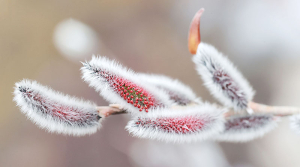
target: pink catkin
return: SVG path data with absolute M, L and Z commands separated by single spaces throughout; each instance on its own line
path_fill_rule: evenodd
M 253 116 L 249 115 L 251 116 L 246 116 L 233 118 L 229 120 L 225 123 L 225 131 L 248 129 L 258 128 L 264 126 L 270 122 L 274 119 L 272 115 L 257 115 Z
M 182 109 L 162 108 L 154 111 L 148 114 L 139 114 L 135 115 L 131 121 L 127 124 L 126 129 L 131 134 L 138 137 L 143 138 L 153 139 L 166 141 L 171 142 L 186 142 L 206 140 L 215 135 L 218 134 L 224 130 L 224 119 L 223 114 L 224 110 L 208 103 L 202 103 L 204 104 L 188 107 L 183 110 Z
M 238 106 L 242 108 L 246 108 L 248 103 L 246 97 L 245 99 L 245 94 L 240 88 L 234 80 L 224 71 L 219 69 L 220 70 L 216 70 L 213 74 L 213 81 L 217 83 L 226 94 L 232 101 L 236 101 Z
M 39 114 L 48 115 L 49 115 L 54 118 L 64 122 L 66 123 L 70 123 L 71 126 L 73 123 L 79 125 L 91 125 L 98 121 L 101 117 L 96 113 L 97 112 L 93 113 L 84 112 L 77 108 L 63 105 L 58 103 L 59 102 L 52 101 L 48 98 L 27 88 L 20 88 L 20 92 L 22 92 L 24 97 L 28 97 L 24 99 L 31 99 L 35 102 L 33 104 L 32 101 L 28 101 L 35 107 L 38 108 L 41 113 Z
M 255 93 L 252 88 L 248 82 L 232 63 L 228 59 L 228 58 L 221 53 L 216 50 L 213 46 L 201 42 L 198 47 L 197 54 L 193 57 L 193 61 L 195 62 L 198 73 L 200 74 L 204 82 L 204 84 L 209 90 L 214 97 L 221 102 L 224 106 L 228 107 L 232 107 L 236 112 L 240 112 L 247 109 L 248 105 L 248 102 L 252 100 Z
M 244 142 L 259 138 L 263 136 L 267 133 L 274 129 L 277 125 L 277 124 L 280 119 L 276 116 L 266 114 L 262 115 L 258 115 L 254 114 L 252 115 L 232 116 L 228 118 L 226 119 L 228 119 L 225 123 L 225 128 L 223 132 L 218 135 L 217 134 L 214 138 L 219 141 L 234 142 Z
M 197 98 L 197 97 L 191 88 L 183 83 L 175 79 L 170 78 L 166 76 L 161 75 L 149 74 L 139 73 L 139 77 L 140 79 L 165 92 L 166 95 L 168 95 L 169 99 L 179 105 L 186 105 L 193 102 L 200 102 L 200 98 Z
M 191 116 L 184 116 L 186 117 L 166 118 L 157 118 L 152 120 L 148 118 L 139 118 L 137 122 L 134 124 L 143 128 L 151 128 L 159 130 L 164 132 L 171 133 L 182 134 L 186 134 L 194 132 L 196 132 L 202 129 L 204 124 L 205 124 L 205 121 L 199 118 Z
M 168 94 L 170 99 L 174 101 L 176 103 L 180 105 L 186 105 L 192 102 L 191 99 L 190 99 L 183 95 L 177 92 L 172 91 L 167 88 L 163 88 L 158 86 L 158 88 L 165 90 Z
M 150 110 L 151 108 L 160 106 L 162 104 L 156 103 L 156 102 L 152 95 L 141 87 L 125 79 L 110 73 L 104 70 L 97 70 L 97 69 L 93 71 L 102 77 L 102 78 L 106 79 L 105 80 L 113 90 L 121 96 L 128 103 L 139 109 L 139 111 L 143 111 L 144 109 L 147 113 L 149 108 Z

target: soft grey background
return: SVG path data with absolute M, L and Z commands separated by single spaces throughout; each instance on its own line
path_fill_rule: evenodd
M 161 73 L 181 80 L 192 87 L 199 96 L 208 101 L 214 101 L 207 90 L 202 86 L 202 82 L 196 72 L 187 48 L 187 35 L 190 22 L 195 12 L 203 6 L 206 10 L 201 20 L 201 32 L 202 40 L 215 46 L 232 60 L 252 84 L 256 92 L 255 101 L 272 105 L 291 105 L 300 107 L 300 9 L 300 2 L 296 0 L 280 0 L 244 1 L 232 0 L 222 1 L 196 0 L 174 1 L 170 0 L 160 1 L 116 0 L 112 1 L 106 0 L 93 1 L 63 0 L 42 1 L 38 0 L 0 0 L 0 167 L 16 166 L 31 167 L 70 166 L 74 167 L 85 166 L 93 167 L 98 166 L 155 166 L 159 167 L 174 166 L 194 166 L 279 167 L 285 166 L 292 167 L 300 166 L 299 154 L 300 150 L 300 137 L 290 130 L 288 124 L 288 119 L 283 119 L 278 128 L 262 138 L 246 143 L 220 143 L 208 142 L 176 145 L 132 138 L 124 129 L 129 117 L 123 116 L 113 116 L 106 119 L 102 129 L 95 134 L 79 138 L 47 133 L 36 126 L 21 113 L 12 100 L 12 95 L 14 83 L 24 78 L 34 79 L 59 91 L 94 101 L 100 105 L 108 105 L 104 100 L 80 79 L 80 61 L 88 60 L 92 53 L 103 55 L 116 59 L 136 71 L 142 72 Z M 55 45 L 54 34 L 58 24 L 70 18 L 78 20 L 93 30 L 96 45 L 77 59 L 63 52 Z

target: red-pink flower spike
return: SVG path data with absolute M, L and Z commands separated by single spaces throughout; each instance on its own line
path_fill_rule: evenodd
M 272 115 L 264 114 L 265 115 L 258 114 L 260 115 L 254 114 L 256 115 L 236 116 L 229 117 L 225 124 L 225 128 L 224 132 L 221 133 L 214 138 L 219 141 L 236 142 L 245 142 L 261 137 L 272 130 L 276 127 L 279 120 L 281 120 L 277 117 Z
M 133 120 L 129 122 L 126 128 L 129 132 L 135 136 L 143 138 L 147 138 L 160 140 L 178 142 L 187 142 L 194 141 L 203 140 L 215 135 L 223 130 L 223 114 L 224 110 L 218 108 L 208 104 L 204 104 L 200 106 L 187 107 L 183 112 L 181 109 L 171 109 L 157 110 L 146 115 L 136 116 Z
M 134 104 L 135 107 L 139 108 L 139 111 L 145 110 L 146 112 L 153 107 L 157 107 L 161 104 L 155 102 L 155 101 L 152 95 L 141 87 L 127 80 L 111 74 L 109 72 L 102 70 L 96 71 L 98 70 L 94 71 L 99 75 L 105 78 L 107 83 L 122 97 L 128 102 L 126 103 Z
M 150 85 L 139 80 L 135 73 L 127 69 L 122 67 L 118 64 L 103 57 L 93 57 L 91 61 L 87 63 L 83 63 L 84 66 L 81 68 L 83 75 L 83 79 L 92 87 L 99 91 L 103 97 L 111 103 L 115 103 L 119 104 L 130 112 L 140 112 L 142 111 L 147 112 L 150 110 L 160 107 L 170 106 L 171 102 L 168 97 L 165 93 Z
M 22 112 L 30 119 L 39 126 L 46 129 L 51 132 L 55 132 L 60 133 L 73 135 L 77 136 L 94 133 L 101 126 L 99 121 L 101 117 L 98 113 L 96 105 L 88 101 L 83 101 L 76 98 L 63 95 L 37 83 L 36 81 L 23 80 L 23 81 L 16 83 L 14 94 L 15 95 L 14 100 L 21 109 Z
M 205 122 L 203 119 L 195 117 L 189 116 L 184 116 L 186 117 L 165 118 L 159 118 L 152 120 L 148 118 L 139 118 L 137 122 L 136 121 L 136 125 L 141 126 L 144 128 L 151 128 L 151 127 L 160 129 L 164 132 L 168 133 L 172 132 L 178 134 L 183 134 L 192 133 L 202 129 L 205 123 Z

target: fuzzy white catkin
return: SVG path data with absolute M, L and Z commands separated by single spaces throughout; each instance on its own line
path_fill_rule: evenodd
M 249 101 L 251 101 L 254 95 L 254 91 L 248 82 L 237 69 L 223 54 L 219 52 L 212 46 L 208 44 L 201 42 L 198 47 L 197 53 L 193 58 L 194 63 L 196 64 L 196 68 L 198 72 L 201 76 L 204 82 L 204 84 L 210 91 L 212 95 L 224 105 L 228 107 L 233 107 L 235 111 L 245 110 L 247 107 Z
M 31 81 L 25 79 L 15 84 L 14 96 L 14 100 L 20 108 L 23 113 L 32 121 L 40 127 L 49 131 L 49 132 L 53 132 L 77 136 L 82 136 L 82 135 L 95 133 L 101 126 L 100 122 L 103 118 L 99 116 L 95 104 L 91 102 L 78 99 L 74 97 L 71 97 L 55 91 L 45 86 L 40 85 L 35 81 Z
M 96 91 L 100 92 L 100 95 L 110 103 L 120 104 L 123 108 L 132 113 L 139 113 L 139 109 L 132 104 L 122 98 L 120 94 L 116 89 L 112 87 L 112 83 L 109 83 L 103 76 L 113 76 L 128 81 L 128 83 L 133 84 L 142 89 L 150 94 L 156 102 L 158 104 L 162 107 L 169 107 L 173 102 L 169 98 L 168 94 L 162 90 L 160 90 L 150 84 L 139 79 L 137 74 L 131 70 L 124 67 L 120 64 L 114 61 L 108 59 L 104 57 L 99 57 L 93 56 L 89 62 L 83 63 L 83 67 L 81 68 L 82 76 L 83 80 L 88 83 L 90 87 L 96 88 Z M 103 75 L 99 74 L 103 71 L 109 75 Z M 149 109 L 149 113 L 153 110 Z
M 207 103 L 201 105 L 188 107 L 183 109 L 165 109 L 157 110 L 153 112 L 146 114 L 135 115 L 133 119 L 127 124 L 126 128 L 129 133 L 136 137 L 152 139 L 164 141 L 169 142 L 177 142 L 179 143 L 205 140 L 223 131 L 224 127 L 224 119 L 223 114 L 226 110 Z
M 300 134 L 300 114 L 298 114 L 296 115 L 290 116 L 290 128 L 295 132 L 299 134 Z
M 229 118 L 228 119 L 225 123 L 225 130 L 221 133 L 215 136 L 214 139 L 218 141 L 235 142 L 245 142 L 259 138 L 263 136 L 267 133 L 274 129 L 278 124 L 280 118 L 272 115 L 263 114 L 256 114 L 258 115 L 237 116 L 233 116 Z
M 168 94 L 171 100 L 180 105 L 186 105 L 193 102 L 201 103 L 201 98 L 197 98 L 197 97 L 193 91 L 190 87 L 184 84 L 178 80 L 173 79 L 163 75 L 149 74 L 147 74 L 139 73 L 139 78 L 140 78 L 146 82 L 150 83 L 151 84 L 160 89 L 161 89 L 165 90 Z

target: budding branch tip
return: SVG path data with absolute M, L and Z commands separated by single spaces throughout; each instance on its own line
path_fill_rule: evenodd
M 191 54 L 196 54 L 198 45 L 201 41 L 200 32 L 200 19 L 204 11 L 204 8 L 201 8 L 195 15 L 191 22 L 190 27 L 188 39 L 188 47 Z

